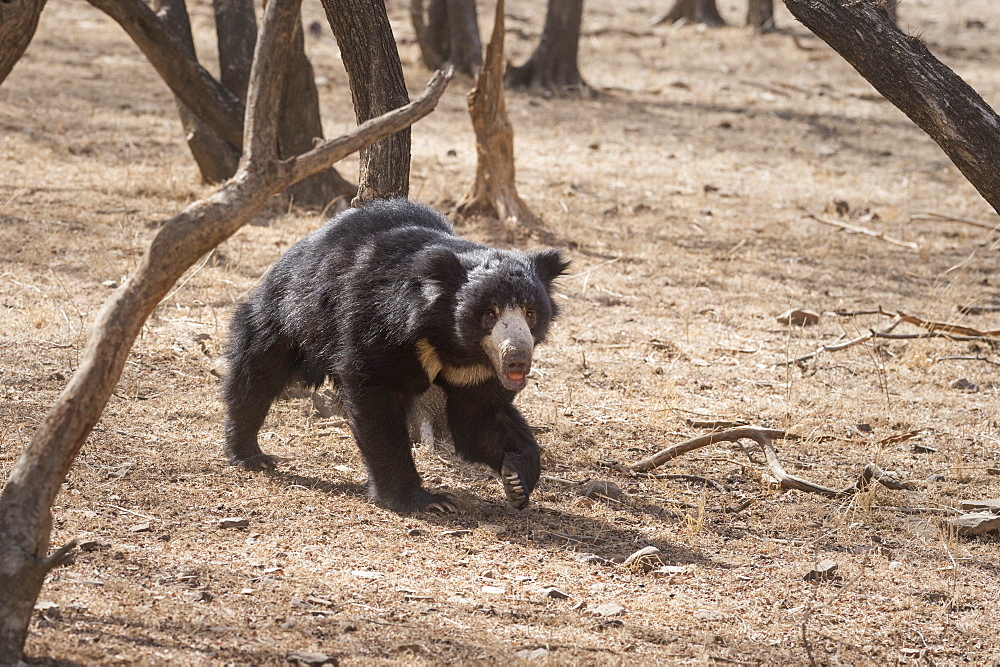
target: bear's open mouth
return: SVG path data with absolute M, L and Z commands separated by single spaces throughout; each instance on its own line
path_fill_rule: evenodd
M 526 375 L 522 372 L 510 372 L 505 374 L 500 374 L 501 383 L 509 390 L 518 391 L 524 388 L 527 382 Z

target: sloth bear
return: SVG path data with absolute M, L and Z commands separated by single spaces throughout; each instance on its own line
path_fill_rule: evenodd
M 290 384 L 299 380 L 317 388 L 328 378 L 338 390 L 349 424 L 367 466 L 369 494 L 375 502 L 398 513 L 419 510 L 456 511 L 451 496 L 424 490 L 412 456 L 406 416 L 415 399 L 435 384 L 445 392 L 448 423 L 457 453 L 469 461 L 485 463 L 500 475 L 509 504 L 524 508 L 540 474 L 539 449 L 529 427 L 511 401 L 525 387 L 535 345 L 542 342 L 558 309 L 551 297 L 552 282 L 570 266 L 557 249 L 527 253 L 493 248 L 458 237 L 449 222 L 433 209 L 405 200 L 375 201 L 343 213 L 296 243 L 280 258 L 233 317 L 223 395 L 225 406 L 225 452 L 230 463 L 254 470 L 275 468 L 275 460 L 261 451 L 256 438 L 272 402 Z

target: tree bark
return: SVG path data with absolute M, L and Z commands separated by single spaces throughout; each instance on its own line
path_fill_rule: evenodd
M 357 118 L 359 123 L 406 104 L 408 96 L 398 52 L 385 9 L 384 0 L 322 0 L 327 17 L 341 50 L 342 58 L 348 75 Z M 410 130 L 406 129 L 361 151 L 360 156 L 360 181 L 357 195 L 351 204 L 356 205 L 369 200 L 396 197 L 406 197 L 408 193 L 410 162 Z
M 4 81 L 10 72 L 23 55 L 35 33 L 40 15 L 45 5 L 45 0 L 0 0 L 0 85 Z
M 327 168 L 335 161 L 415 122 L 433 109 L 447 84 L 448 76 L 439 72 L 418 99 L 405 107 L 365 123 L 348 134 L 288 160 L 277 160 L 277 123 L 284 68 L 299 15 L 299 0 L 270 0 L 256 52 L 247 107 L 246 151 L 236 174 L 215 193 L 191 205 L 163 225 L 132 275 L 105 301 L 94 322 L 78 369 L 40 424 L 9 475 L 0 498 L 0 664 L 17 663 L 21 658 L 31 612 L 46 573 L 63 560 L 72 543 L 46 559 L 51 527 L 51 505 L 69 469 L 117 383 L 133 343 L 147 317 L 180 276 L 202 256 L 239 229 L 270 197 L 305 177 Z
M 994 209 L 1000 214 L 1000 116 L 958 75 L 932 55 L 919 39 L 901 32 L 877 0 L 783 0 L 793 16 L 834 49 L 883 95 L 937 142 L 952 161 Z
M 314 70 L 305 53 L 302 25 L 300 19 L 296 25 L 291 51 L 286 62 L 279 128 L 279 157 L 285 158 L 306 152 L 323 139 L 318 93 L 315 83 Z M 358 188 L 342 177 L 335 168 L 331 168 L 309 177 L 290 187 L 285 194 L 287 201 L 294 205 L 308 210 L 325 211 L 334 202 L 345 199 L 348 204 L 357 194 Z
M 412 0 L 410 12 L 424 64 L 430 69 L 436 69 L 447 63 L 452 64 L 458 73 L 474 78 L 482 64 L 482 45 L 480 40 L 475 0 L 430 0 L 425 14 L 423 0 Z
M 458 205 L 458 211 L 464 214 L 488 212 L 509 223 L 527 222 L 536 219 L 516 191 L 513 140 L 513 130 L 506 112 L 503 92 L 504 0 L 498 0 L 492 36 L 487 47 L 485 61 L 479 72 L 475 88 L 468 94 L 468 104 L 477 140 L 477 167 L 475 184 Z
M 212 0 L 219 56 L 221 83 L 245 105 L 257 35 L 257 27 L 253 0 Z
M 727 25 L 718 10 L 715 0 L 676 0 L 674 6 L 665 14 L 654 22 L 658 25 L 665 23 L 696 23 L 714 27 L 721 27 Z
M 168 31 L 151 9 L 139 0 L 89 0 L 93 6 L 106 13 L 123 27 L 172 91 L 195 113 L 233 146 L 242 150 L 244 108 L 239 99 L 217 81 L 193 59 L 188 56 L 181 40 Z
M 583 7 L 583 0 L 549 0 L 544 27 L 539 43 L 527 62 L 518 67 L 509 67 L 504 81 L 510 87 L 537 90 L 555 94 L 576 93 L 587 93 L 591 90 L 581 77 L 578 66 L 578 49 Z
M 181 100 L 175 96 L 178 112 L 189 148 L 199 169 L 204 183 L 216 183 L 224 181 L 234 174 L 239 160 L 239 152 L 202 120 Z M 179 38 L 190 58 L 197 60 L 188 12 L 184 0 L 153 0 L 152 7 L 167 30 Z
M 773 12 L 773 0 L 748 0 L 748 5 L 746 21 L 746 25 L 755 29 L 762 34 L 774 31 L 775 27 Z

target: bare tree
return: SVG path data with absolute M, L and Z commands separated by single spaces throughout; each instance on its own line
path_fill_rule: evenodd
M 513 140 L 513 130 L 506 112 L 503 91 L 504 1 L 498 0 L 492 36 L 487 47 L 485 62 L 478 75 L 475 88 L 468 94 L 468 104 L 477 140 L 477 166 L 475 183 L 456 208 L 462 213 L 490 212 L 499 219 L 514 223 L 534 220 L 534 216 L 516 192 Z
M 45 5 L 46 0 L 0 0 L 0 85 L 4 81 L 14 66 L 20 59 L 30 43 L 35 33 L 40 15 Z
M 338 43 L 349 80 L 357 118 L 359 123 L 404 105 L 408 102 L 408 95 L 396 45 L 386 12 L 384 0 L 321 0 Z M 360 180 L 358 193 L 354 200 L 354 205 L 373 199 L 407 196 L 409 183 L 410 147 L 410 131 L 406 129 L 361 151 L 360 156 Z
M 507 87 L 539 90 L 551 93 L 586 93 L 592 91 L 581 77 L 578 66 L 578 49 L 583 7 L 583 0 L 549 0 L 544 27 L 539 43 L 528 60 L 521 66 L 508 68 L 505 79 Z
M 901 33 L 879 0 L 784 0 L 785 5 L 796 18 L 833 48 L 882 94 L 939 144 L 952 161 L 995 210 L 1000 214 L 1000 116 L 957 74 L 932 55 L 920 39 Z
M 714 27 L 719 27 L 727 25 L 718 10 L 715 0 L 676 0 L 674 6 L 665 14 L 655 21 L 655 24 L 672 23 L 696 23 Z
M 411 0 L 410 12 L 423 62 L 430 69 L 438 69 L 446 63 L 452 64 L 457 72 L 474 78 L 482 63 L 482 46 L 480 40 L 475 0 L 428 0 L 426 11 L 423 0 Z
M 277 151 L 277 126 L 282 77 L 299 17 L 299 0 L 269 0 L 257 48 L 248 95 L 245 152 L 236 175 L 213 194 L 194 203 L 163 224 L 135 271 L 111 296 L 99 311 L 76 373 L 43 419 L 9 475 L 0 498 L 0 664 L 19 663 L 32 610 L 47 572 L 64 560 L 73 542 L 47 556 L 52 519 L 51 505 L 68 471 L 118 381 L 132 345 L 145 320 L 174 283 L 199 258 L 235 232 L 274 195 L 306 176 L 322 171 L 341 158 L 407 126 L 433 110 L 451 74 L 436 73 L 426 91 L 412 103 L 363 124 L 350 133 L 290 159 L 280 160 Z

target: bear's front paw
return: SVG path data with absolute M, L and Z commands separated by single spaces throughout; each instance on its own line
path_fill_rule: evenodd
M 500 477 L 509 504 L 516 509 L 522 509 L 529 503 L 529 496 L 517 471 L 507 465 L 503 465 Z
M 276 470 L 277 466 L 275 458 L 266 454 L 261 453 L 243 457 L 230 457 L 229 462 L 231 465 L 238 466 L 250 471 Z
M 407 498 L 393 498 L 375 497 L 376 502 L 386 508 L 398 513 L 407 513 L 424 511 L 435 512 L 446 514 L 455 513 L 459 510 L 455 497 L 448 493 L 432 493 L 421 488 L 418 492 Z

